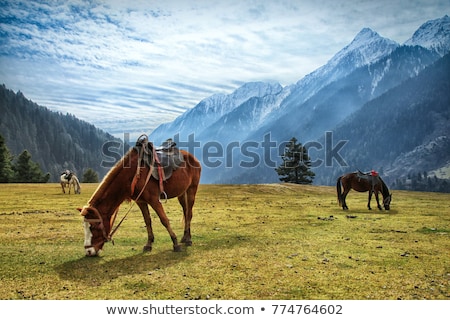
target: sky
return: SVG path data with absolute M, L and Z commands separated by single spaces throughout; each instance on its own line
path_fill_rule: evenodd
M 282 86 L 291 85 L 323 65 L 350 42 L 362 28 L 368 27 L 385 37 L 403 45 L 424 22 L 450 14 L 450 0 L 390 0 L 386 1 L 344 0 L 251 0 L 188 1 L 176 0 L 155 1 L 89 0 L 85 1 L 39 0 L 0 0 L 0 83 L 16 92 L 20 90 L 27 98 L 54 111 L 72 114 L 120 138 L 126 133 L 149 133 L 162 123 L 169 122 L 207 97 L 219 93 L 229 94 L 246 82 L 259 81 L 279 82 Z

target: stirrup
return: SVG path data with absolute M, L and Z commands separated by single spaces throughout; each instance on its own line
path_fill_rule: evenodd
M 160 195 L 159 202 L 162 203 L 163 203 L 161 200 L 162 199 L 164 199 L 164 203 L 166 203 L 167 203 L 168 197 L 165 191 L 161 192 Z M 164 195 L 164 198 L 161 197 L 161 195 Z

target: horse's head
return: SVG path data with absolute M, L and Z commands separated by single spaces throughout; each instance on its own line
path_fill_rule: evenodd
M 95 207 L 86 206 L 82 208 L 78 208 L 84 218 L 84 228 L 85 238 L 84 245 L 86 256 L 97 256 L 99 252 L 103 247 L 104 243 L 108 241 L 108 236 L 110 228 L 110 220 L 102 218 L 101 214 Z
M 390 203 L 392 199 L 392 193 L 391 193 L 383 199 L 383 203 L 385 210 L 390 210 Z

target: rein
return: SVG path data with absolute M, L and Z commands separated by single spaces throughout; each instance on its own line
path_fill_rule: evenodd
M 150 179 L 152 173 L 153 167 L 153 160 L 150 165 L 148 173 L 143 187 L 138 195 L 125 214 L 115 228 L 111 230 L 110 234 L 108 236 L 107 240 L 112 240 L 112 237 L 116 232 L 127 216 L 131 210 L 135 202 L 140 198 L 146 187 Z M 140 172 L 143 167 L 140 165 L 143 161 L 144 153 L 149 154 L 148 150 L 147 144 L 142 143 L 143 147 L 140 150 L 138 159 L 138 163 L 135 175 L 132 182 L 131 189 L 131 195 L 133 195 L 135 190 L 136 184 L 140 177 Z M 111 227 L 113 226 L 118 212 L 118 207 L 112 216 Z M 143 142 L 146 142 L 148 139 L 146 135 L 141 135 L 138 140 L 139 141 L 141 137 L 144 137 Z
M 107 239 L 112 241 L 112 237 L 116 232 L 131 210 L 135 202 L 139 199 L 148 183 L 150 179 L 151 175 L 151 171 L 149 171 L 144 185 L 142 189 L 136 198 L 132 203 L 127 211 L 115 228 L 111 230 L 110 234 L 109 234 Z M 112 217 L 111 226 L 113 226 L 118 212 L 118 208 L 117 208 Z
M 146 185 L 147 185 L 151 175 L 151 171 L 150 170 L 147 176 L 146 181 L 143 188 L 120 221 L 110 232 L 111 233 L 107 234 L 104 225 L 103 219 L 100 214 L 98 210 L 94 207 L 90 206 L 83 206 L 83 210 L 91 209 L 95 213 L 98 218 L 96 219 L 90 219 L 84 218 L 84 221 L 91 223 L 99 222 L 105 241 L 112 241 L 113 245 L 115 243 L 112 239 L 113 235 L 117 232 L 118 229 L 125 219 L 130 212 L 134 204 L 140 197 L 145 189 Z M 119 209 L 119 206 L 114 212 L 110 219 L 110 223 L 111 227 L 114 225 Z

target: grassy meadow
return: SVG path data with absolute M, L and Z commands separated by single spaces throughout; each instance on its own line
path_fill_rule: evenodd
M 450 299 L 450 194 L 394 191 L 390 212 L 366 209 L 367 193 L 351 192 L 347 198 L 349 212 L 338 208 L 335 188 L 284 184 L 258 185 L 201 185 L 197 197 L 192 225 L 193 247 L 183 247 L 183 252 L 173 252 L 170 238 L 156 215 L 152 214 L 155 237 L 153 252 L 141 253 L 146 240 L 146 230 L 140 211 L 135 205 L 115 236 L 115 245 L 107 242 L 100 257 L 84 257 L 82 218 L 76 208 L 85 205 L 97 184 L 82 184 L 82 194 L 63 194 L 58 184 L 0 184 L 0 299 L 263 299 L 441 299 Z M 176 200 L 170 200 L 164 205 L 178 238 L 182 237 L 181 208 Z M 126 211 L 132 203 L 123 203 L 118 220 Z M 372 207 L 377 208 L 373 199 Z

